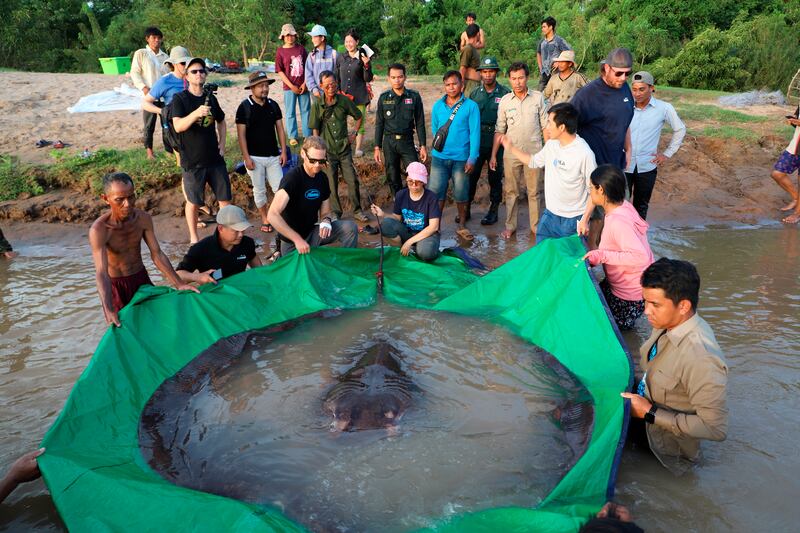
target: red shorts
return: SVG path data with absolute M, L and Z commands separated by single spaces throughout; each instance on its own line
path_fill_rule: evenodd
M 135 274 L 127 276 L 114 278 L 110 278 L 112 290 L 112 309 L 117 312 L 127 305 L 131 300 L 140 286 L 145 285 L 153 285 L 145 268 Z

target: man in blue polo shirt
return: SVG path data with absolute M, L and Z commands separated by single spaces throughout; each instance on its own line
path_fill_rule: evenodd
M 196 282 L 201 284 L 208 283 L 216 284 L 218 280 L 245 271 L 248 266 L 252 268 L 263 265 L 256 253 L 254 240 L 242 234 L 251 225 L 242 209 L 233 205 L 226 205 L 220 209 L 217 215 L 217 229 L 213 234 L 192 245 L 176 269 L 178 276 L 186 283 Z
M 450 70 L 443 76 L 445 95 L 434 103 L 431 118 L 432 131 L 435 139 L 439 129 L 446 125 L 455 110 L 455 115 L 449 127 L 444 145 L 440 150 L 433 148 L 429 189 L 436 193 L 440 204 L 440 210 L 443 210 L 449 183 L 452 178 L 454 185 L 454 194 L 458 211 L 458 228 L 456 233 L 465 240 L 470 241 L 475 238 L 465 226 L 469 201 L 469 175 L 473 170 L 479 154 L 480 144 L 480 111 L 476 103 L 462 95 L 463 83 L 461 75 L 458 71 Z

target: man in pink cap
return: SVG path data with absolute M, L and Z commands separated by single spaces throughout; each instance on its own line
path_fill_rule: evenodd
M 393 213 L 386 213 L 375 204 L 371 205 L 371 212 L 381 219 L 381 231 L 385 237 L 400 237 L 402 243 L 401 254 L 407 257 L 413 249 L 420 260 L 433 262 L 439 255 L 440 234 L 439 230 L 441 211 L 436 194 L 426 188 L 428 180 L 427 169 L 421 162 L 411 162 L 407 168 L 407 187 L 398 191 L 395 198 Z

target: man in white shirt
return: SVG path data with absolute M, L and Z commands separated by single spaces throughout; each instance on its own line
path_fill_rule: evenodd
M 589 193 L 589 177 L 596 167 L 594 154 L 589 146 L 577 133 L 578 111 L 570 103 L 561 103 L 555 105 L 550 109 L 545 133 L 548 140 L 540 151 L 534 155 L 526 153 L 514 146 L 508 135 L 500 139 L 504 147 L 518 159 L 532 168 L 544 168 L 544 185 L 545 207 L 536 230 L 536 244 L 545 239 L 588 234 L 589 222 L 594 206 Z
M 145 31 L 145 39 L 147 46 L 136 51 L 132 59 L 130 75 L 133 85 L 147 95 L 157 80 L 162 76 L 170 72 L 164 63 L 170 57 L 160 48 L 163 41 L 163 33 L 156 27 L 148 27 Z M 153 146 L 153 138 L 156 122 L 156 114 L 143 110 L 144 127 L 143 132 L 143 140 L 148 159 L 154 159 Z
M 658 167 L 675 154 L 682 144 L 686 131 L 686 127 L 677 114 L 673 106 L 652 96 L 655 91 L 653 75 L 648 72 L 641 71 L 634 74 L 631 88 L 635 104 L 633 118 L 630 124 L 632 155 L 628 166 L 625 171 L 633 205 L 642 219 L 646 219 L 650 198 L 655 184 Z M 673 134 L 668 147 L 662 152 L 657 151 L 662 128 L 665 123 L 669 124 Z

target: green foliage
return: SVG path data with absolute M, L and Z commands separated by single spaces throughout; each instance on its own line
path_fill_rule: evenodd
M 742 59 L 739 55 L 738 44 L 729 33 L 711 27 L 705 30 L 687 44 L 673 58 L 662 58 L 653 64 L 652 71 L 659 83 L 705 89 L 735 90 L 746 85 L 750 78 L 750 74 L 742 69 Z
M 726 125 L 721 126 L 705 126 L 699 131 L 690 130 L 688 134 L 730 140 L 736 140 L 748 144 L 752 144 L 760 138 L 759 134 L 751 130 L 734 126 Z
M 21 167 L 16 159 L 6 155 L 0 155 L 0 201 L 12 200 L 16 199 L 22 194 L 37 195 L 43 193 L 44 189 L 29 170 Z
M 481 52 L 497 56 L 503 67 L 516 60 L 528 62 L 534 73 L 541 20 L 550 14 L 557 19 L 557 32 L 575 48 L 578 65 L 588 77 L 595 73 L 599 61 L 616 45 L 630 48 L 638 68 L 652 68 L 659 82 L 686 87 L 728 90 L 763 88 L 784 90 L 800 63 L 800 2 L 794 0 L 551 0 L 545 3 L 522 0 L 326 0 L 94 0 L 90 11 L 83 0 L 2 0 L 0 14 L 6 30 L 0 35 L 0 68 L 52 71 L 99 71 L 98 57 L 126 56 L 144 45 L 142 37 L 145 26 L 157 25 L 165 32 L 165 49 L 180 43 L 194 54 L 219 60 L 273 59 L 281 24 L 292 21 L 298 30 L 301 44 L 310 45 L 306 32 L 316 23 L 323 24 L 331 35 L 330 44 L 341 47 L 344 33 L 353 26 L 378 53 L 377 64 L 404 62 L 413 74 L 439 74 L 458 65 L 458 43 L 467 11 L 478 13 L 478 23 L 487 34 L 487 48 Z

